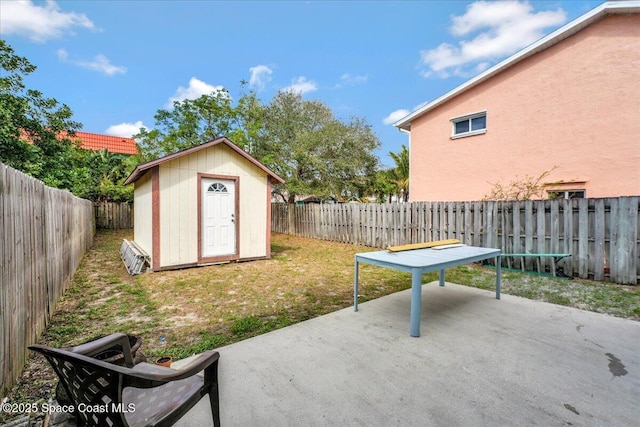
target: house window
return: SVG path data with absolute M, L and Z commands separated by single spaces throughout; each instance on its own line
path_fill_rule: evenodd
M 452 133 L 451 138 L 453 139 L 482 134 L 486 133 L 487 123 L 487 111 L 480 112 L 451 119 L 452 125 Z
M 549 199 L 566 199 L 585 198 L 586 194 L 586 190 L 552 190 L 548 191 L 548 195 Z
M 225 185 L 221 183 L 214 183 L 212 184 L 211 184 L 207 191 L 210 192 L 226 193 L 227 191 L 227 189 Z

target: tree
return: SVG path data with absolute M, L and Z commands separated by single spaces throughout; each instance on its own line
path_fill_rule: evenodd
M 375 180 L 369 190 L 369 195 L 375 196 L 377 202 L 380 203 L 391 202 L 393 195 L 397 195 L 397 185 L 393 182 L 393 178 L 391 175 L 392 169 L 384 169 L 376 172 Z
M 139 133 L 133 136 L 137 140 L 143 161 L 148 161 L 225 136 L 242 148 L 251 147 L 251 139 L 255 138 L 257 130 L 261 127 L 259 101 L 254 93 L 243 95 L 234 107 L 232 98 L 225 89 L 203 95 L 194 100 L 188 99 L 181 101 L 174 101 L 172 109 L 159 109 L 155 115 L 156 128 L 151 130 L 141 129 Z
M 492 187 L 491 191 L 483 197 L 483 200 L 513 200 L 520 201 L 544 198 L 545 189 L 549 186 L 560 184 L 561 181 L 546 184 L 543 180 L 555 170 L 559 166 L 555 166 L 549 170 L 543 172 L 535 178 L 526 174 L 523 178 L 517 177 L 506 185 L 500 182 L 494 183 L 490 183 Z
M 133 185 L 124 186 L 123 183 L 138 163 L 134 156 L 110 153 L 105 149 L 101 151 L 79 150 L 76 156 L 76 168 L 74 168 L 74 184 L 71 190 L 77 196 L 96 201 L 129 202 L 133 200 Z
M 290 92 L 280 92 L 264 107 L 254 92 L 242 94 L 235 105 L 227 91 L 218 91 L 194 100 L 175 102 L 171 110 L 159 110 L 155 116 L 157 129 L 143 129 L 133 137 L 137 140 L 144 162 L 224 136 L 269 167 L 287 182 L 283 185 L 278 185 L 275 190 L 285 201 L 293 203 L 297 195 L 309 195 L 350 199 L 359 199 L 374 182 L 378 161 L 373 152 L 380 144 L 378 139 L 364 119 L 356 118 L 344 122 L 334 118 L 331 109 L 319 101 L 304 101 L 301 95 Z
M 297 196 L 302 195 L 356 199 L 362 197 L 375 179 L 378 160 L 373 153 L 380 143 L 377 137 L 363 119 L 353 118 L 346 123 L 336 119 L 329 107 L 318 101 L 305 101 L 300 94 L 281 90 L 264 109 L 263 128 L 257 139 L 254 154 L 260 160 L 285 180 L 285 184 L 276 186 L 275 191 L 285 202 L 294 203 Z
M 0 66 L 4 71 L 0 77 L 0 162 L 20 170 L 37 178 L 51 186 L 68 189 L 72 187 L 72 167 L 74 148 L 70 140 L 58 136 L 66 134 L 72 135 L 81 128 L 81 124 L 72 120 L 72 112 L 68 106 L 52 98 L 46 98 L 38 90 L 26 89 L 22 78 L 36 70 L 36 66 L 32 64 L 24 57 L 17 56 L 12 47 L 0 38 Z
M 390 172 L 391 179 L 396 187 L 396 194 L 399 198 L 406 202 L 409 200 L 409 153 L 407 147 L 403 144 L 400 152 L 398 153 L 389 152 L 389 154 L 392 158 L 394 160 L 395 166 Z
M 132 200 L 133 187 L 121 185 L 135 165 L 131 157 L 122 155 L 80 149 L 70 140 L 81 127 L 80 123 L 73 121 L 70 108 L 54 99 L 44 97 L 42 93 L 36 90 L 26 88 L 23 82 L 25 76 L 35 71 L 36 67 L 25 58 L 16 55 L 14 51 L 4 40 L 0 40 L 0 66 L 4 71 L 0 76 L 0 162 L 31 175 L 52 187 L 67 189 L 71 191 L 77 196 L 95 200 L 127 201 Z
M 235 120 L 236 127 L 228 134 L 228 138 L 251 154 L 255 152 L 255 145 L 262 131 L 264 123 L 264 109 L 257 95 L 253 90 L 248 93 L 243 93 L 239 99 L 235 108 L 236 115 Z M 247 83 L 242 81 L 243 87 Z

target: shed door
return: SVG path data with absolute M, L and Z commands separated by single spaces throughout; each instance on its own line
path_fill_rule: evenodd
M 201 241 L 202 247 L 202 257 L 213 257 L 234 254 L 235 250 L 236 229 L 235 222 L 235 182 L 232 180 L 203 178 L 201 184 L 202 198 L 201 210 L 202 208 L 202 237 Z

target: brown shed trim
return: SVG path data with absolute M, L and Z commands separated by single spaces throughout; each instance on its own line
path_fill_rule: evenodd
M 219 144 L 223 144 L 228 147 L 263 171 L 274 180 L 280 183 L 284 183 L 284 180 L 256 159 L 229 140 L 228 138 L 222 137 L 194 147 L 187 149 L 178 152 L 137 166 L 124 183 L 124 185 L 130 184 L 136 182 L 147 170 L 166 162 Z
M 230 263 L 231 262 L 248 262 L 268 259 L 262 255 L 257 257 L 253 257 L 245 258 L 234 260 L 223 260 L 204 263 L 190 263 L 171 265 L 164 266 L 160 267 L 157 271 L 168 271 L 184 269 L 189 268 L 200 267 Z
M 234 176 L 214 174 L 197 173 L 197 231 L 198 235 L 197 239 L 198 251 L 198 264 L 204 264 L 238 260 L 240 256 L 240 250 L 239 246 L 240 240 L 240 220 L 239 197 L 240 193 L 239 189 L 240 185 L 240 180 L 238 176 Z M 234 181 L 234 193 L 235 231 L 235 253 L 227 255 L 212 257 L 202 257 L 202 178 L 222 179 Z
M 266 250 L 265 255 L 266 253 L 266 259 L 271 259 L 270 245 L 271 247 L 271 232 L 272 210 L 271 198 L 272 196 L 272 181 L 270 177 L 267 177 L 267 182 L 266 189 L 267 193 L 266 202 L 267 206 L 266 207 L 267 216 L 266 221 Z

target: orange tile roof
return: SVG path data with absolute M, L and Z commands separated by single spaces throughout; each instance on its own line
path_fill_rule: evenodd
M 98 151 L 106 148 L 110 153 L 129 154 L 137 154 L 138 152 L 137 146 L 134 139 L 122 137 L 97 134 L 77 131 L 75 133 L 75 137 L 69 137 L 73 140 L 80 140 L 81 144 L 80 148 Z

